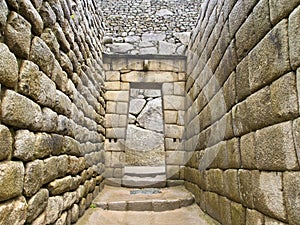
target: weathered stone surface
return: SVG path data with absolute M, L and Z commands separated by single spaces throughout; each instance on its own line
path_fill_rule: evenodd
M 31 223 L 34 220 L 43 212 L 47 205 L 49 196 L 49 193 L 47 189 L 42 189 L 36 193 L 32 198 L 30 198 L 27 204 L 28 204 L 27 217 L 26 221 L 27 223 Z
M 299 5 L 300 1 L 298 0 L 270 0 L 270 11 L 271 21 L 273 25 L 274 25 L 280 21 L 282 19 L 288 16 L 291 11 Z
M 0 165 L 0 181 L 1 185 L 0 188 L 0 201 L 4 201 L 21 195 L 22 193 L 23 186 L 24 170 L 24 166 L 22 162 L 14 162 L 10 161 L 12 162 L 1 162 Z
M 12 136 L 10 131 L 6 126 L 2 125 L 0 125 L 0 161 L 3 160 L 7 159 L 12 153 L 12 147 L 13 141 Z
M 177 46 L 174 44 L 163 41 L 159 41 L 158 53 L 162 55 L 171 55 L 175 53 L 176 51 Z
M 12 52 L 13 52 L 18 56 L 22 58 L 26 58 L 26 60 L 29 56 L 30 47 L 31 39 L 31 25 L 21 16 L 14 12 L 13 11 L 7 21 L 8 23 L 6 27 L 5 34 L 6 42 Z
M 142 41 L 163 41 L 166 37 L 167 36 L 163 33 L 159 34 L 158 32 L 157 34 L 151 33 L 144 33 L 142 36 Z
M 254 91 L 263 86 L 271 82 L 288 71 L 290 69 L 289 58 L 288 43 L 287 20 L 283 20 L 283 21 L 276 25 L 253 50 L 249 55 L 250 59 L 248 63 L 249 67 L 249 72 L 250 90 Z M 256 65 L 260 65 L 259 67 Z
M 182 126 L 175 125 L 171 125 L 167 124 L 169 125 L 165 125 L 165 136 L 169 138 L 175 138 L 182 139 L 184 134 L 184 127 Z
M 274 82 L 271 86 L 271 93 L 272 107 L 274 111 L 275 114 L 281 118 L 283 118 L 286 120 L 295 118 L 299 114 L 298 109 L 299 109 L 297 96 L 296 81 L 296 77 L 295 75 L 292 71 Z
M 246 220 L 246 211 L 243 205 L 233 202 L 231 204 L 231 217 L 232 225 L 236 225 L 245 224 Z
M 131 101 L 130 99 L 129 108 L 129 113 L 136 115 L 138 115 L 144 107 L 146 103 L 146 100 L 144 99 L 132 99 Z
M 52 132 L 56 131 L 57 127 L 58 120 L 58 116 L 56 112 L 52 111 L 50 108 L 43 108 L 42 111 L 43 123 L 42 123 L 43 125 L 41 130 L 45 132 Z
M 26 164 L 25 174 L 24 181 L 24 194 L 28 197 L 30 197 L 37 193 L 43 184 L 43 178 L 42 176 L 45 170 L 44 163 L 42 160 L 36 160 Z
M 134 46 L 132 44 L 126 43 L 113 43 L 115 44 L 111 44 L 107 45 L 110 49 L 111 52 L 116 53 L 127 53 L 129 51 L 134 49 Z
M 71 191 L 74 186 L 74 181 L 72 177 L 70 176 L 65 177 L 60 179 L 58 179 L 50 183 L 47 187 L 51 195 L 58 195 L 64 193 L 68 191 Z
M 174 36 L 178 38 L 181 42 L 182 44 L 187 45 L 189 44 L 191 32 L 181 32 L 179 33 L 174 33 Z
M 9 224 L 13 225 L 24 224 L 26 220 L 27 212 L 27 205 L 26 200 L 23 196 L 16 199 L 0 204 L 0 223 L 3 224 Z
M 255 210 L 247 209 L 246 210 L 246 225 L 250 225 L 254 224 L 259 225 L 263 225 L 264 219 L 264 218 L 263 214 L 262 214 Z
M 44 23 L 44 26 L 47 27 L 51 27 L 55 24 L 56 20 L 56 16 L 54 12 L 48 2 L 43 2 L 43 4 L 39 12 L 40 12 L 40 15 Z
M 300 58 L 299 54 L 300 50 L 300 42 L 298 36 L 299 38 L 300 32 L 300 7 L 298 6 L 291 14 L 289 18 L 288 30 L 289 40 L 289 48 L 291 65 L 293 69 L 295 69 L 300 66 Z M 295 0 L 289 1 L 289 4 L 285 5 L 285 1 L 281 2 L 277 0 L 276 3 L 278 4 L 283 4 L 284 6 L 282 7 L 292 7 L 298 3 L 299 5 L 299 0 Z
M 277 170 L 281 171 L 295 169 L 300 169 L 297 160 L 296 153 L 293 141 L 292 130 L 292 126 L 291 122 L 285 122 L 257 131 L 256 136 L 256 164 L 258 169 L 267 170 Z
M 255 210 L 256 209 L 260 211 L 275 218 L 282 220 L 287 220 L 286 211 L 284 205 L 283 194 L 282 173 L 274 172 L 257 172 L 256 175 L 252 174 L 252 180 L 255 185 L 253 198 Z
M 8 13 L 8 9 L 7 5 L 5 1 L 1 1 L 0 4 L 0 37 L 2 32 L 6 24 Z
M 299 209 L 300 211 L 300 203 L 299 199 L 300 191 L 300 173 L 298 172 L 285 172 L 283 175 L 283 183 L 284 197 L 286 205 L 287 212 L 288 218 L 290 224 L 297 224 L 300 220 Z
M 64 192 L 63 199 L 63 207 L 64 211 L 66 209 L 68 209 L 76 202 L 78 197 L 76 192 L 66 192 L 65 194 Z
M 42 32 L 41 38 L 47 45 L 51 50 L 54 54 L 57 59 L 61 58 L 60 57 L 60 53 L 59 49 L 60 47 L 55 35 L 51 29 L 50 28 L 46 28 L 43 33 Z
M 256 158 L 255 160 L 256 155 L 255 146 L 256 146 L 255 139 L 255 133 L 249 133 L 241 137 L 240 144 L 241 158 L 242 168 L 251 169 L 256 169 Z
M 34 37 L 32 41 L 30 56 L 30 60 L 31 60 L 39 66 L 41 70 L 45 73 L 50 77 L 51 77 L 55 58 L 53 54 L 50 49 L 43 40 L 38 37 Z
M 185 110 L 185 104 L 184 104 L 185 102 L 184 97 L 180 96 L 176 96 L 168 95 L 166 96 L 164 96 L 164 109 L 179 110 Z
M 22 15 L 32 24 L 32 28 L 33 32 L 37 35 L 39 35 L 42 33 L 43 29 L 43 22 L 41 17 L 34 6 L 32 4 L 30 0 L 18 0 L 19 5 L 19 9 Z
M 229 169 L 231 170 L 226 170 L 224 173 L 224 191 L 226 196 L 230 199 L 236 202 L 241 202 L 240 195 L 239 185 L 238 180 L 238 172 L 237 170 Z
M 35 148 L 35 137 L 34 133 L 30 132 L 27 130 L 18 130 L 16 133 L 15 138 L 15 142 L 14 144 L 15 150 L 13 154 L 13 156 L 20 159 L 25 161 L 29 161 L 34 159 L 34 152 L 31 150 Z
M 0 63 L 0 83 L 8 87 L 13 87 L 16 85 L 18 78 L 18 66 L 16 58 L 9 50 L 7 46 L 4 44 L 0 43 L 0 52 L 1 56 Z
M 248 170 L 239 170 L 238 174 L 239 180 L 239 185 L 240 195 L 243 205 L 249 208 L 253 208 L 253 192 L 255 184 L 256 183 L 252 183 L 252 171 Z
M 159 132 L 163 132 L 163 127 L 162 108 L 162 100 L 161 98 L 157 98 L 155 99 L 147 102 L 147 103 L 143 110 L 142 110 L 137 118 L 137 123 L 138 121 L 139 125 L 145 129 L 154 131 Z
M 49 107 L 53 107 L 54 105 L 54 101 L 55 97 L 56 89 L 55 83 L 43 73 L 39 71 L 39 70 L 38 66 L 33 63 L 29 61 L 25 60 L 21 66 L 20 70 L 19 81 L 19 87 L 20 93 L 21 93 L 30 97 L 36 101 L 36 102 Z
M 45 211 L 46 215 L 45 221 L 46 219 L 46 224 L 50 224 L 55 222 L 59 217 L 62 211 L 63 207 L 63 197 L 61 196 L 54 196 L 56 197 L 51 197 L 48 199 L 48 203 Z

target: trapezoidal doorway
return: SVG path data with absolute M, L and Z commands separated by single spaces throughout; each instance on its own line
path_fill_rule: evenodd
M 161 84 L 143 83 L 131 83 L 130 88 L 130 94 L 128 115 L 125 144 L 125 164 L 123 182 L 122 182 L 124 186 L 138 186 L 142 187 L 149 186 L 165 186 L 166 180 L 165 165 L 166 167 L 164 137 L 164 125 L 163 110 Z

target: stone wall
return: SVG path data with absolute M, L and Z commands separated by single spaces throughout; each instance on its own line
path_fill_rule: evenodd
M 105 55 L 104 60 L 104 64 L 106 72 L 106 84 L 107 92 L 105 93 L 107 106 L 106 109 L 106 138 L 105 142 L 106 160 L 106 172 L 107 183 L 115 185 L 122 185 L 122 180 L 126 163 L 126 145 L 125 141 L 126 139 L 127 127 L 130 122 L 129 113 L 129 108 L 130 90 L 141 89 L 157 89 L 161 90 L 163 110 L 163 115 L 164 151 L 164 160 L 166 164 L 168 183 L 169 185 L 182 183 L 183 177 L 183 168 L 186 162 L 183 156 L 184 152 L 182 138 L 183 140 L 184 122 L 184 93 L 185 80 L 186 58 L 181 56 L 165 57 L 158 56 L 154 57 L 143 57 L 139 56 Z M 153 142 L 153 140 L 144 140 L 154 148 L 161 144 Z M 151 127 L 155 127 L 152 123 Z
M 182 55 L 183 55 L 189 40 L 190 34 L 195 25 L 200 7 L 201 1 L 197 0 L 140 0 L 124 0 L 120 1 L 110 0 L 101 0 L 98 5 L 103 11 L 106 35 L 104 43 L 106 48 L 106 52 L 122 54 L 130 54 L 134 55 L 141 54 Z
M 185 169 L 186 187 L 196 195 L 197 202 L 203 210 L 223 224 L 299 224 L 300 170 L 299 172 L 300 151 L 299 138 L 300 128 L 299 124 L 300 62 L 299 54 L 300 50 L 300 11 L 299 0 L 208 0 L 203 3 L 198 22 L 188 49 L 186 89 L 188 93 L 186 119 L 186 141 L 185 148 L 190 159 Z
M 101 17 L 96 10 L 94 1 L 49 0 L 45 1 L 35 0 L 0 0 L 0 74 L 1 92 L 0 157 L 0 224 L 70 224 L 75 222 L 84 212 L 100 189 L 104 167 L 104 152 L 103 148 L 105 131 L 104 127 L 104 100 L 102 68 L 101 41 L 103 30 L 101 26 Z

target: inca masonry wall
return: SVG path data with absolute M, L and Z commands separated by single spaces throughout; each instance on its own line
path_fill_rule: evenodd
M 186 130 L 185 149 L 190 158 L 185 169 L 186 187 L 195 194 L 197 202 L 203 210 L 222 224 L 300 224 L 299 204 L 300 188 L 300 138 L 299 100 L 300 96 L 300 9 L 300 0 L 205 0 L 202 6 L 201 13 L 188 48 L 186 89 L 187 93 Z
M 90 205 L 92 200 L 98 193 L 103 179 L 102 175 L 104 171 L 104 137 L 105 133 L 104 124 L 105 105 L 104 96 L 104 82 L 102 69 L 101 40 L 103 35 L 102 18 L 96 9 L 94 0 L 71 1 L 67 0 L 15 0 L 0 0 L 0 72 L 1 94 L 0 106 L 1 110 L 0 139 L 0 224 L 74 224 Z

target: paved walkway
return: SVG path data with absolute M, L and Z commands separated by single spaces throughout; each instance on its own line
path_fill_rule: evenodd
M 203 212 L 201 210 L 194 202 L 193 195 L 182 186 L 167 188 L 155 189 L 151 188 L 139 189 L 114 187 L 106 186 L 93 202 L 95 208 L 91 208 L 86 211 L 83 217 L 80 218 L 76 225 L 220 225 Z

